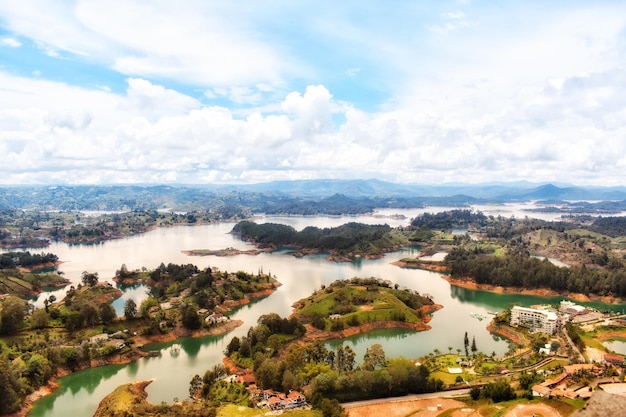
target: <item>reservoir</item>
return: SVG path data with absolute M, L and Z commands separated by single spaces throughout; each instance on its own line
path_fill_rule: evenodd
M 464 333 L 475 340 L 479 351 L 501 355 L 508 350 L 507 342 L 490 334 L 485 328 L 490 319 L 489 312 L 499 311 L 515 303 L 525 306 L 538 303 L 558 303 L 561 299 L 482 292 L 453 287 L 435 272 L 395 267 L 391 262 L 406 257 L 416 257 L 420 249 L 409 247 L 375 260 L 363 260 L 353 263 L 330 263 L 323 254 L 296 258 L 287 251 L 252 255 L 191 257 L 180 251 L 194 249 L 253 248 L 229 233 L 234 223 L 159 228 L 144 234 L 92 245 L 71 245 L 54 243 L 43 251 L 57 254 L 62 263 L 59 268 L 72 283 L 79 284 L 82 271 L 97 272 L 101 281 L 109 281 L 124 263 L 129 270 L 143 268 L 154 269 L 162 263 L 195 264 L 200 268 L 213 267 L 232 272 L 238 271 L 271 273 L 283 284 L 273 295 L 237 309 L 230 317 L 245 322 L 242 326 L 224 335 L 194 339 L 182 339 L 168 344 L 150 345 L 149 349 L 160 349 L 161 356 L 145 358 L 128 365 L 113 365 L 80 371 L 59 380 L 59 388 L 51 395 L 36 402 L 28 417 L 73 415 L 92 416 L 99 402 L 119 385 L 139 380 L 154 379 L 147 389 L 149 401 L 157 404 L 187 398 L 190 379 L 196 374 L 203 375 L 205 371 L 222 360 L 224 349 L 233 336 L 244 336 L 261 315 L 273 312 L 285 317 L 291 314 L 293 303 L 336 280 L 354 277 L 377 277 L 433 297 L 433 301 L 445 307 L 432 315 L 431 330 L 417 333 L 403 330 L 381 330 L 343 340 L 355 349 L 357 362 L 362 362 L 365 350 L 375 343 L 381 344 L 388 358 L 401 356 L 411 359 L 426 355 L 437 349 L 442 352 L 463 349 Z M 288 224 L 299 230 L 307 226 L 332 227 L 352 221 L 371 224 L 407 225 L 416 212 L 394 210 L 391 214 L 407 212 L 405 218 L 376 216 L 338 217 L 261 217 L 256 221 Z M 126 300 L 132 297 L 138 305 L 146 296 L 145 287 L 126 288 L 122 299 L 115 302 L 119 316 Z M 59 300 L 63 298 L 66 290 L 53 292 Z M 48 292 L 33 303 L 40 306 Z M 488 316 L 485 320 L 478 320 L 475 313 Z M 331 347 L 341 342 L 332 342 Z

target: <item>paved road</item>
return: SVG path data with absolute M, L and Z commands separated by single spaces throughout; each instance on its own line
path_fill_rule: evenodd
M 468 396 L 471 389 L 467 388 L 454 390 L 442 391 L 432 393 L 420 394 L 415 394 L 398 397 L 391 397 L 345 403 L 340 404 L 346 409 L 356 407 L 372 405 L 385 403 L 410 401 L 423 399 L 440 398 L 451 398 Z

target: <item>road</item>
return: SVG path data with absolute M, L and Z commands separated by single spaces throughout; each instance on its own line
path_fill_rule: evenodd
M 343 408 L 347 409 L 357 407 L 373 405 L 386 403 L 411 401 L 423 399 L 442 398 L 452 398 L 468 396 L 470 392 L 470 388 L 464 388 L 462 389 L 452 390 L 421 394 L 414 394 L 398 397 L 390 397 L 344 403 L 341 404 Z

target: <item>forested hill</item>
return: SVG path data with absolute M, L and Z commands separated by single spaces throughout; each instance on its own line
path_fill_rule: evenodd
M 407 238 L 398 231 L 387 225 L 369 225 L 353 222 L 332 228 L 307 227 L 301 231 L 296 231 L 293 227 L 285 225 L 272 223 L 259 224 L 249 221 L 241 221 L 234 226 L 232 232 L 238 235 L 244 240 L 250 241 L 262 247 L 282 248 L 289 247 L 312 252 L 328 252 L 332 254 L 345 254 L 352 253 L 356 255 L 373 256 L 379 256 L 408 242 Z
M 447 255 L 445 263 L 450 267 L 450 273 L 453 278 L 471 278 L 479 284 L 486 284 L 496 286 L 518 288 L 545 288 L 562 293 L 568 292 L 573 293 L 607 295 L 621 297 L 626 297 L 626 274 L 623 268 L 617 269 L 591 269 L 584 266 L 560 267 L 556 266 L 547 260 L 516 254 L 501 256 L 482 256 L 470 251 L 459 248 L 455 248 Z

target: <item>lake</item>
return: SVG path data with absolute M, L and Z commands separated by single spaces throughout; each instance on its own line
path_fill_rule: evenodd
M 354 348 L 358 362 L 362 362 L 365 350 L 375 343 L 381 344 L 388 358 L 396 357 L 417 358 L 438 349 L 445 353 L 449 348 L 463 349 L 464 333 L 475 339 L 479 351 L 501 355 L 509 348 L 507 342 L 491 335 L 485 328 L 489 320 L 489 312 L 500 311 L 514 303 L 526 306 L 537 303 L 558 303 L 562 298 L 546 298 L 474 291 L 452 286 L 437 273 L 422 270 L 398 268 L 389 263 L 404 257 L 416 257 L 419 252 L 418 248 L 406 248 L 375 260 L 363 260 L 353 263 L 330 263 L 321 254 L 297 259 L 287 251 L 252 255 L 189 257 L 180 251 L 194 249 L 251 248 L 250 244 L 241 241 L 229 233 L 234 224 L 207 225 L 160 228 L 144 234 L 92 245 L 70 245 L 55 242 L 44 251 L 57 254 L 62 262 L 58 269 L 75 284 L 79 284 L 83 271 L 97 272 L 101 280 L 110 281 L 123 263 L 131 270 L 145 267 L 153 270 L 161 263 L 194 264 L 201 268 L 216 267 L 221 270 L 271 273 L 283 284 L 274 294 L 239 309 L 230 315 L 234 319 L 244 321 L 244 325 L 222 336 L 180 340 L 150 347 L 161 350 L 161 356 L 142 359 L 129 365 L 99 367 L 75 373 L 59 380 L 59 390 L 35 403 L 29 417 L 43 416 L 92 415 L 101 399 L 118 386 L 135 380 L 155 379 L 147 389 L 149 402 L 158 403 L 187 398 L 190 379 L 196 374 L 203 375 L 206 370 L 221 362 L 226 345 L 234 336 L 243 337 L 261 315 L 272 312 L 285 316 L 291 314 L 293 303 L 334 280 L 355 277 L 378 277 L 431 296 L 445 308 L 433 313 L 430 331 L 416 332 L 397 330 L 381 330 L 343 340 Z M 331 227 L 354 221 L 371 224 L 407 225 L 410 219 L 425 209 L 382 211 L 375 216 L 308 217 L 261 217 L 256 221 L 288 224 L 299 230 L 307 226 Z M 122 298 L 115 303 L 119 315 L 126 299 L 132 298 L 139 304 L 147 295 L 143 286 L 126 289 Z M 472 317 L 471 312 L 487 315 L 487 319 L 481 321 Z M 59 300 L 63 298 L 65 290 L 54 291 Z M 41 306 L 48 293 L 33 302 Z M 381 217 L 400 213 L 406 217 Z

